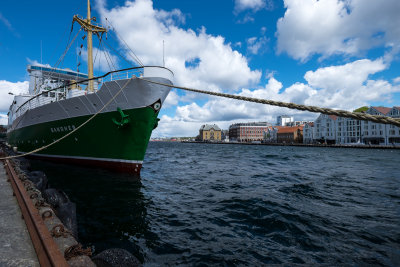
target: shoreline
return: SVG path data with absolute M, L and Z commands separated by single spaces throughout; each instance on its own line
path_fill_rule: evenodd
M 278 146 L 285 146 L 306 147 L 311 147 L 332 148 L 344 148 L 371 149 L 400 149 L 400 146 L 391 146 L 369 145 L 339 145 L 333 144 L 335 145 L 319 144 L 307 144 L 295 143 L 291 144 L 279 143 L 258 143 L 236 142 L 212 142 L 192 141 L 179 141 L 182 143 L 190 143 L 211 144 L 241 145 L 245 145 Z

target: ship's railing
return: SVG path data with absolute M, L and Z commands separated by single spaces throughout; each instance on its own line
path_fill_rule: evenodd
M 132 76 L 141 77 L 143 76 L 143 69 L 136 69 L 134 70 L 122 71 L 120 72 L 112 73 L 109 75 L 105 77 L 98 80 L 101 85 L 105 82 L 113 81 L 118 80 L 128 79 L 134 77 Z
M 59 93 L 54 93 L 54 96 L 50 96 L 48 91 L 44 91 L 39 95 L 33 97 L 27 101 L 25 102 L 13 112 L 13 107 L 11 111 L 12 121 L 22 115 L 27 111 L 50 103 L 65 99 L 65 94 L 63 91 L 57 92 Z M 60 90 L 60 88 L 57 89 Z
M 121 70 L 121 71 L 111 73 L 105 77 L 98 80 L 101 89 L 101 85 L 105 82 L 120 80 L 127 79 L 134 77 L 134 76 L 139 77 L 160 77 L 165 78 L 171 81 L 173 81 L 173 72 L 168 69 L 163 67 L 153 66 L 143 66 L 145 67 L 140 67 L 136 69 Z
M 91 79 L 87 79 L 72 83 L 48 90 L 42 92 L 32 97 L 26 101 L 18 107 L 12 105 L 11 110 L 12 121 L 22 115 L 27 111 L 52 102 L 57 101 L 64 99 L 67 94 L 67 91 L 71 89 L 73 85 L 87 84 L 89 80 L 94 80 L 98 82 L 100 88 L 103 83 L 113 81 L 127 79 L 134 77 L 158 77 L 165 78 L 173 82 L 174 75 L 172 71 L 167 68 L 159 66 L 143 66 L 139 67 L 133 67 L 109 72 L 101 76 L 95 77 Z M 64 93 L 62 94 L 56 93 L 54 98 L 52 97 L 45 97 L 50 93 L 56 91 L 60 91 Z

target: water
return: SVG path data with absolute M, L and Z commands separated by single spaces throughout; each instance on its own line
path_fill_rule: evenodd
M 361 266 L 367 265 L 400 266 L 400 150 L 375 150 L 204 144 L 191 144 L 151 142 L 147 152 L 141 180 L 111 172 L 36 161 L 32 161 L 34 167 L 45 171 L 52 186 L 63 189 L 77 205 L 80 242 L 95 249 L 95 253 L 111 247 L 125 248 L 148 266 L 169 265 L 195 265 L 258 266 L 266 264 L 279 264 L 290 266 L 295 264 Z

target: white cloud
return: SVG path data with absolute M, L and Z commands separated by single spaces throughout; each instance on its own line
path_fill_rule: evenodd
M 5 114 L 0 114 L 0 125 L 7 125 L 8 123 L 8 116 Z
M 29 58 L 27 58 L 28 63 L 31 65 L 33 65 L 38 66 L 51 68 L 51 65 L 49 64 L 44 64 L 40 63 L 36 60 L 33 60 Z
M 394 84 L 395 83 L 399 84 L 400 82 L 400 76 L 393 79 Z
M 251 10 L 255 12 L 265 7 L 266 5 L 266 1 L 264 0 L 235 0 L 235 4 L 234 8 L 235 12 L 241 12 L 245 10 Z
M 10 106 L 14 98 L 14 96 L 9 94 L 9 92 L 13 93 L 15 95 L 23 94 L 24 93 L 28 93 L 29 83 L 26 81 L 13 83 L 8 81 L 2 80 L 0 80 L 0 112 L 4 112 L 7 113 Z
M 2 21 L 5 26 L 10 30 L 13 30 L 13 28 L 10 22 L 0 13 L 0 21 Z
M 296 83 L 282 90 L 282 84 L 271 75 L 266 86 L 254 90 L 243 89 L 236 95 L 287 102 L 339 109 L 352 110 L 361 106 L 368 105 L 373 101 L 390 101 L 392 94 L 400 91 L 400 85 L 383 80 L 371 80 L 370 76 L 387 68 L 382 58 L 372 61 L 367 59 L 359 60 L 343 65 L 321 68 L 314 71 L 309 71 L 303 76 L 308 83 Z M 163 116 L 158 131 L 153 134 L 157 136 L 177 136 L 182 129 L 186 136 L 195 136 L 200 126 L 205 123 L 217 123 L 220 127 L 227 129 L 231 123 L 249 121 L 264 121 L 275 122 L 276 116 L 284 114 L 294 115 L 296 120 L 314 120 L 317 114 L 277 107 L 222 98 L 210 97 L 208 102 L 201 106 L 195 103 L 188 104 L 177 108 L 175 117 Z
M 383 59 L 381 58 L 372 61 L 367 59 L 359 60 L 344 65 L 321 68 L 315 71 L 310 71 L 306 73 L 304 77 L 310 86 L 319 89 L 318 93 L 309 98 L 305 102 L 306 104 L 351 110 L 360 106 L 368 105 L 372 101 L 377 101 L 390 100 L 393 93 L 400 92 L 400 86 L 384 80 L 370 80 L 369 76 L 381 71 L 385 70 L 388 66 L 383 63 Z
M 16 32 L 16 31 L 13 27 L 11 23 L 7 20 L 8 19 L 4 17 L 0 11 L 0 20 L 14 35 L 19 38 L 20 36 L 18 32 Z
M 179 97 L 175 91 L 176 90 L 171 90 L 164 102 L 163 104 L 163 108 L 167 108 L 177 106 L 179 101 Z
M 263 28 L 262 26 L 260 31 L 262 35 L 265 35 L 267 31 L 267 29 L 264 25 Z
M 367 59 L 359 60 L 343 65 L 337 66 L 333 66 L 321 68 L 315 71 L 309 71 L 305 74 L 304 78 L 307 80 L 308 84 L 316 88 L 325 88 L 330 90 L 334 90 L 338 88 L 354 89 L 362 85 L 364 81 L 366 81 L 369 75 L 374 74 L 383 70 L 387 67 L 384 63 L 382 59 L 378 59 L 374 61 Z
M 243 17 L 236 22 L 242 24 L 250 22 L 254 22 L 254 17 L 253 17 L 256 12 L 261 10 L 264 9 L 271 10 L 275 7 L 272 0 L 235 0 L 234 8 L 233 12 L 237 17 L 240 13 L 244 13 Z
M 249 38 L 246 40 L 247 44 L 247 48 L 250 53 L 256 55 L 262 53 L 265 48 L 266 43 L 267 45 L 268 39 L 264 36 L 260 37 L 253 37 Z
M 336 0 L 285 0 L 284 3 L 287 9 L 283 18 L 279 19 L 277 26 L 277 31 L 276 35 L 278 40 L 277 49 L 278 54 L 284 52 L 288 53 L 292 57 L 304 61 L 313 55 L 318 54 L 327 57 L 336 54 L 355 55 L 359 55 L 364 51 L 378 46 L 391 47 L 397 51 L 400 43 L 400 16 L 398 15 L 400 11 L 400 1 L 396 0 L 386 0 L 382 1 L 370 0 L 348 0 L 344 1 Z
M 267 85 L 251 90 L 246 88 L 253 87 L 260 82 L 261 72 L 249 68 L 247 59 L 233 48 L 223 37 L 207 34 L 205 27 L 198 30 L 184 29 L 178 25 L 185 23 L 185 16 L 179 10 L 167 11 L 154 9 L 152 1 L 148 0 L 127 1 L 124 6 L 109 9 L 99 0 L 99 11 L 106 25 L 105 16 L 111 22 L 118 32 L 133 49 L 144 64 L 162 64 L 163 52 L 163 40 L 165 44 L 165 64 L 175 72 L 175 84 L 213 91 L 220 91 L 266 99 L 350 110 L 373 101 L 391 98 L 392 94 L 400 90 L 400 86 L 384 80 L 370 79 L 372 75 L 388 68 L 388 60 L 384 57 L 374 60 L 365 59 L 338 66 L 322 68 L 305 73 L 304 78 L 306 82 L 294 84 L 286 88 L 274 76 L 273 72 L 269 72 Z M 278 45 L 279 52 L 285 51 L 294 57 L 304 60 L 316 53 L 326 56 L 337 53 L 356 53 L 358 48 L 368 45 L 375 46 L 379 43 L 368 43 L 366 37 L 361 41 L 354 42 L 356 25 L 343 27 L 342 17 L 356 16 L 359 5 L 359 0 L 350 0 L 345 3 L 329 0 L 314 1 L 306 0 L 306 5 L 310 8 L 309 13 L 298 4 L 293 0 L 284 2 L 288 8 L 284 18 L 278 23 L 278 43 L 285 39 L 293 42 L 287 46 Z M 163 115 L 157 129 L 153 132 L 153 136 L 196 136 L 200 126 L 205 123 L 216 123 L 226 130 L 232 123 L 242 121 L 275 121 L 277 115 L 286 114 L 294 115 L 298 119 L 313 119 L 318 115 L 289 109 L 189 93 L 179 96 L 172 90 L 163 107 L 177 107 L 174 115 Z M 262 42 L 267 42 L 264 36 L 266 28 L 261 28 L 261 36 L 248 39 L 246 43 L 249 51 L 255 54 L 262 52 Z M 248 8 L 242 10 L 250 13 L 259 10 L 257 4 L 250 8 L 249 0 Z M 297 18 L 301 20 L 291 33 L 288 26 L 295 22 Z M 388 31 L 384 31 L 382 44 L 386 42 Z M 309 31 L 298 32 L 309 27 Z M 298 45 L 297 49 L 288 47 Z M 329 40 L 321 40 L 324 36 Z M 266 4 L 270 1 L 260 1 Z M 348 13 L 346 8 L 352 11 Z
M 185 30 L 176 25 L 182 22 L 182 15 L 177 9 L 170 12 L 162 10 L 155 10 L 151 0 L 138 0 L 134 1 L 127 1 L 124 6 L 118 7 L 108 10 L 100 0 L 99 3 L 99 11 L 102 16 L 104 25 L 106 16 L 118 32 L 135 52 L 144 64 L 162 65 L 163 39 L 165 43 L 165 65 L 174 71 L 176 84 L 219 91 L 224 90 L 234 91 L 244 86 L 258 83 L 262 73 L 257 70 L 253 71 L 249 68 L 247 60 L 243 55 L 232 49 L 231 45 L 226 43 L 224 37 L 207 34 L 204 27 L 196 32 L 191 29 Z M 198 63 L 194 66 L 188 64 L 194 61 Z

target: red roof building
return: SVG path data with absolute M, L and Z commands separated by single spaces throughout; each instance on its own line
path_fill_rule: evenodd
M 296 126 L 294 127 L 280 127 L 282 128 L 278 129 L 277 136 L 277 142 L 280 143 L 302 143 L 303 141 L 303 130 L 304 126 Z
M 392 109 L 393 108 L 383 107 L 377 107 L 371 106 L 369 110 L 366 112 L 373 115 L 387 115 Z

